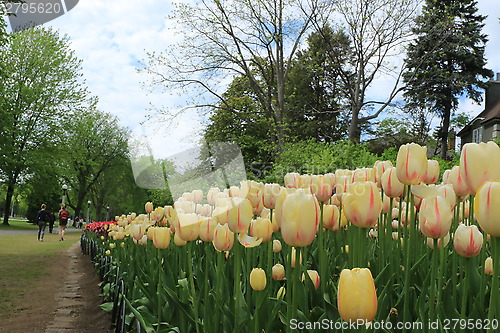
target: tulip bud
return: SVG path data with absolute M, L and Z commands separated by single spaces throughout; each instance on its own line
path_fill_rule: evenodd
M 492 257 L 487 257 L 489 258 L 486 258 L 484 266 L 485 274 L 493 275 L 494 273 L 494 269 L 493 264 Z
M 279 253 L 282 249 L 282 245 L 280 241 L 278 240 L 273 240 L 273 252 L 275 253 Z
M 250 276 L 250 284 L 253 290 L 260 291 L 264 290 L 266 286 L 266 275 L 264 270 L 260 268 L 255 268 L 251 271 Z
M 448 203 L 444 197 L 438 196 L 427 197 L 422 200 L 422 202 L 419 214 L 420 230 L 424 236 L 432 238 L 443 238 L 449 231 L 453 217 L 452 211 Z
M 320 215 L 319 208 L 319 204 L 316 198 L 312 195 L 298 191 L 297 193 L 287 196 L 283 204 L 282 213 L 281 233 L 284 240 L 290 246 L 304 247 L 312 243 L 318 230 L 319 220 Z
M 499 221 L 500 213 L 500 182 L 485 182 L 479 189 L 474 200 L 474 211 L 477 221 L 484 232 L 494 237 L 500 237 L 500 225 Z
M 339 224 L 340 212 L 338 207 L 334 205 L 324 205 L 323 208 L 323 217 L 322 226 L 327 229 L 333 230 L 334 231 L 338 231 L 339 229 Z
M 273 279 L 278 281 L 283 279 L 285 275 L 285 271 L 284 266 L 278 263 L 279 264 L 275 264 L 272 268 L 272 277 Z
M 408 185 L 415 185 L 419 184 L 427 169 L 427 148 L 414 143 L 412 143 L 403 145 L 400 147 L 397 155 L 396 166 L 397 176 L 401 183 Z
M 156 227 L 155 229 L 154 227 L 153 240 L 154 246 L 159 249 L 164 249 L 168 247 L 170 243 L 171 236 L 170 229 L 165 227 Z
M 337 303 L 340 316 L 346 321 L 354 322 L 358 320 L 364 320 L 366 323 L 372 321 L 376 314 L 378 302 L 373 278 L 369 269 L 365 268 L 355 268 L 351 270 L 346 269 L 342 270 L 339 281 L 338 290 L 338 298 Z
M 111 256 L 111 251 L 110 250 L 106 250 L 105 253 L 105 254 L 109 256 L 110 254 Z
M 218 224 L 215 229 L 214 236 L 212 243 L 213 243 L 214 247 L 217 251 L 228 251 L 233 247 L 234 241 L 234 234 L 229 228 L 227 224 L 223 225 Z
M 422 177 L 422 181 L 426 184 L 435 184 L 439 176 L 440 172 L 439 162 L 436 160 L 428 160 L 427 163 L 427 169 L 423 176 Z
M 454 245 L 456 252 L 462 256 L 466 257 L 470 257 L 477 256 L 480 252 L 482 248 L 483 242 L 483 235 L 479 230 L 476 225 L 465 226 L 464 224 L 459 224 L 455 232 L 454 237 Z
M 114 243 L 110 243 L 109 245 L 110 249 L 112 249 L 116 248 L 116 244 Z
M 496 181 L 500 180 L 500 168 L 498 167 L 500 164 L 500 149 L 497 144 L 492 141 L 485 143 L 468 143 L 463 146 L 460 159 L 460 172 L 472 194 L 476 193 L 483 184 L 488 181 Z
M 147 214 L 150 214 L 153 210 L 153 206 L 152 202 L 147 202 L 145 205 L 145 210 Z
M 317 291 L 320 285 L 320 278 L 319 273 L 315 270 L 307 270 L 308 275 L 312 282 Z M 305 274 L 302 274 L 302 281 L 305 281 Z
M 374 225 L 378 220 L 382 207 L 382 200 L 378 189 L 375 183 L 368 181 L 366 182 L 354 183 L 349 186 L 348 193 L 343 196 L 344 211 L 348 221 L 361 228 L 367 228 Z
M 277 293 L 277 298 L 280 299 L 284 298 L 284 297 L 286 293 L 286 291 L 283 285 L 282 287 L 280 287 Z

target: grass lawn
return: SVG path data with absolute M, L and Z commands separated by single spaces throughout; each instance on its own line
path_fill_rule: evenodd
M 11 309 L 21 301 L 25 290 L 36 283 L 38 277 L 48 275 L 50 268 L 51 260 L 58 254 L 62 253 L 67 248 L 79 240 L 81 233 L 75 232 L 65 234 L 65 241 L 60 242 L 58 234 L 54 234 L 46 233 L 44 242 L 38 242 L 35 235 L 31 234 L 0 236 L 0 322 L 2 322 L 2 318 L 7 318 Z M 24 229 L 8 229 L 11 230 L 26 230 Z M 31 225 L 25 222 L 21 222 L 27 225 Z M 14 222 L 11 224 L 15 225 L 18 223 Z
M 26 220 L 9 219 L 9 224 L 8 226 L 4 225 L 0 222 L 0 230 L 38 230 L 38 226 L 34 224 L 30 223 Z M 56 221 L 54 224 L 54 228 L 57 228 L 60 224 Z M 48 222 L 47 224 L 46 233 L 48 230 Z

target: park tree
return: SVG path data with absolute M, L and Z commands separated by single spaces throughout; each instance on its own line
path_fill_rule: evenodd
M 413 32 L 417 36 L 408 47 L 406 62 L 408 70 L 403 77 L 407 87 L 404 95 L 411 102 L 430 109 L 442 119 L 439 133 L 441 158 L 447 159 L 447 148 L 450 120 L 459 103 L 459 98 L 464 95 L 478 103 L 482 100 L 481 92 L 487 85 L 483 80 L 492 76 L 492 71 L 486 68 L 486 61 L 484 57 L 484 52 L 487 36 L 481 32 L 485 17 L 477 13 L 477 1 L 469 0 L 458 0 L 448 1 L 426 0 L 422 13 L 417 19 Z
M 69 47 L 68 38 L 51 29 L 39 28 L 30 28 L 14 34 L 8 38 L 6 43 L 0 46 L 0 61 L 3 73 L 0 82 L 0 121 L 2 136 L 0 143 L 0 179 L 6 184 L 5 211 L 9 211 L 16 184 L 29 174 L 39 172 L 44 163 L 49 163 L 50 151 L 57 140 L 65 119 L 69 118 L 72 112 L 87 101 L 87 91 L 80 77 L 80 62 Z M 8 225 L 8 214 L 5 214 L 3 223 Z
M 310 27 L 312 19 L 320 9 L 320 0 L 307 1 L 299 0 L 259 0 L 255 1 L 237 0 L 204 0 L 193 4 L 179 4 L 174 14 L 178 36 L 184 36 L 181 42 L 160 54 L 150 54 L 148 65 L 145 70 L 151 75 L 154 85 L 159 84 L 171 89 L 181 89 L 183 93 L 198 91 L 205 97 L 194 101 L 190 107 L 204 108 L 205 112 L 223 106 L 231 108 L 230 102 L 220 89 L 221 81 L 226 82 L 238 77 L 244 77 L 263 116 L 270 120 L 270 125 L 265 129 L 272 143 L 274 153 L 281 151 L 286 140 L 287 109 L 286 100 L 286 86 L 293 60 L 305 35 Z
M 91 108 L 77 111 L 73 119 L 66 123 L 63 142 L 64 147 L 60 152 L 64 166 L 61 176 L 65 184 L 72 190 L 72 194 L 68 198 L 68 205 L 75 211 L 75 215 L 81 216 L 82 210 L 86 206 L 86 202 L 93 196 L 96 201 L 92 203 L 102 217 L 102 209 L 107 202 L 109 191 L 103 181 L 103 177 L 110 175 L 110 170 L 122 167 L 127 157 L 127 142 L 129 134 L 127 130 L 119 126 L 117 118 L 107 113 L 101 112 L 92 107 Z
M 335 43 L 335 39 L 331 39 L 326 48 L 327 53 L 333 63 L 342 64 L 339 74 L 345 88 L 343 91 L 348 102 L 347 107 L 350 111 L 348 137 L 350 141 L 359 142 L 362 129 L 366 123 L 376 118 L 385 110 L 391 107 L 396 98 L 402 89 L 401 79 L 404 69 L 403 65 L 397 65 L 397 57 L 404 52 L 403 46 L 408 42 L 411 35 L 411 26 L 420 4 L 417 0 L 346 0 L 333 2 L 333 7 L 331 11 L 320 12 L 313 21 L 317 32 L 325 36 L 328 31 L 323 28 L 332 21 L 338 24 L 345 32 L 350 43 L 350 52 L 339 52 Z M 370 96 L 369 91 L 382 75 L 390 81 L 389 89 L 383 96 Z

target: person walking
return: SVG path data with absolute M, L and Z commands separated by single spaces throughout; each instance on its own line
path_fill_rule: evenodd
M 55 216 L 54 212 L 50 212 L 49 217 L 50 215 L 49 228 L 49 233 L 52 233 L 55 221 Z
M 68 222 L 69 216 L 69 212 L 66 208 L 66 204 L 62 204 L 59 213 L 59 229 L 60 241 L 63 241 L 64 239 L 64 235 L 66 227 Z
M 46 223 L 51 220 L 50 219 L 49 212 L 46 211 L 46 206 L 47 205 L 43 204 L 41 205 L 41 209 L 37 214 L 37 223 L 39 227 L 38 234 L 38 240 L 42 242 L 43 242 L 44 234 L 46 226 Z

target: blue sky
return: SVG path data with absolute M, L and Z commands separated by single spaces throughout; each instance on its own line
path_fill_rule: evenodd
M 63 34 L 68 34 L 77 57 L 83 60 L 84 77 L 92 93 L 100 98 L 99 109 L 115 114 L 120 120 L 122 125 L 128 127 L 136 134 L 145 133 L 148 137 L 154 156 L 165 157 L 184 150 L 194 145 L 198 139 L 196 135 L 202 128 L 201 120 L 195 112 L 186 113 L 174 126 L 169 127 L 157 119 L 146 120 L 151 105 L 162 106 L 173 109 L 187 102 L 186 96 L 180 96 L 158 89 L 151 91 L 140 84 L 149 80 L 136 70 L 147 57 L 146 52 L 161 51 L 181 38 L 168 29 L 171 22 L 166 19 L 172 8 L 170 1 L 153 0 L 133 1 L 128 0 L 114 1 L 92 0 L 82 0 L 70 12 L 45 24 L 57 29 Z M 499 15 L 497 0 L 480 0 L 478 6 L 480 14 L 489 15 L 483 32 L 489 35 L 489 41 L 486 48 L 486 56 L 488 60 L 488 67 L 495 72 L 500 72 L 500 25 L 498 21 Z M 375 87 L 370 90 L 371 97 L 383 96 L 391 87 L 391 81 L 381 77 Z M 465 111 L 474 115 L 482 110 L 482 105 L 478 106 L 464 99 L 460 106 L 460 111 Z M 147 126 L 141 126 L 140 122 L 145 122 Z

